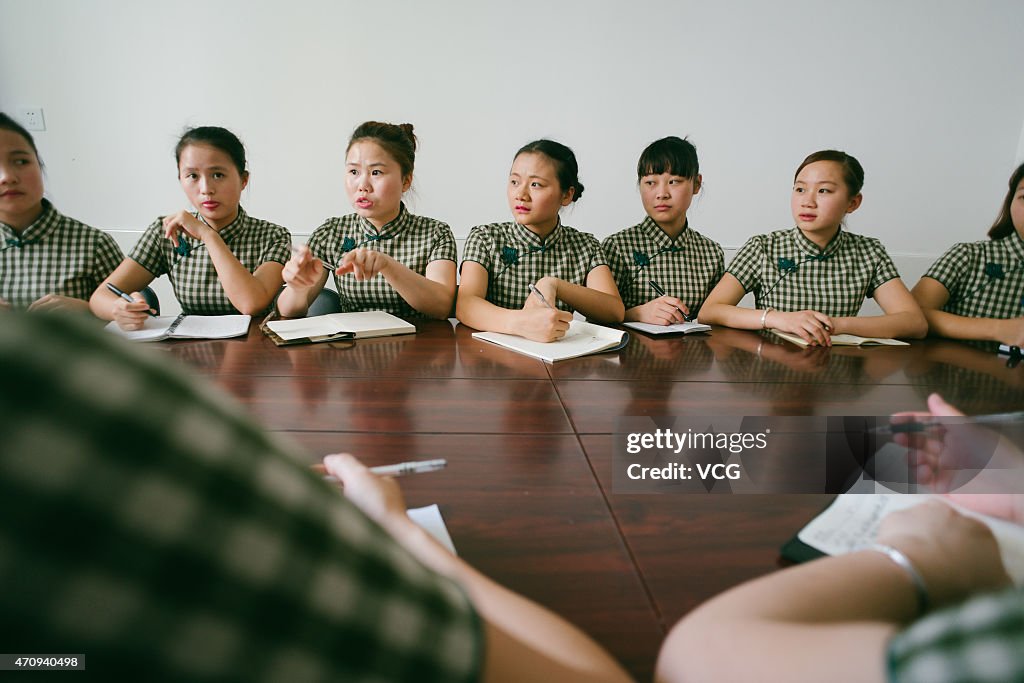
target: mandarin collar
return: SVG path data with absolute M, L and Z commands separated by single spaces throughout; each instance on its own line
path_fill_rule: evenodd
M 398 215 L 379 229 L 363 216 L 359 216 L 359 224 L 364 233 L 369 237 L 376 236 L 380 237 L 387 236 L 394 236 L 403 230 L 409 222 L 410 215 L 405 206 L 404 202 L 400 202 L 400 209 Z
M 10 225 L 0 222 L 0 228 L 5 242 L 39 242 L 46 238 L 57 226 L 59 222 L 59 214 L 53 207 L 51 202 L 45 198 L 41 200 L 43 209 L 39 216 L 32 223 L 19 233 Z
M 822 248 L 806 237 L 797 226 L 792 229 L 793 240 L 797 247 L 802 251 L 814 257 L 823 258 L 830 256 L 840 249 L 845 241 L 845 232 L 841 225 L 839 229 L 830 241 Z
M 542 239 L 541 237 L 524 226 L 515 221 L 512 222 L 514 231 L 518 234 L 519 238 L 532 246 L 545 249 L 549 249 L 558 243 L 563 238 L 564 232 L 563 227 L 559 216 L 558 222 L 555 227 L 547 237 Z
M 676 238 L 672 238 L 659 226 L 655 220 L 648 215 L 641 224 L 641 229 L 656 245 L 667 247 L 678 247 L 684 245 L 688 242 L 691 231 L 688 224 L 688 217 L 684 224 L 683 229 Z
M 247 215 L 240 204 L 238 208 L 238 213 L 234 221 L 217 232 L 225 243 L 237 234 L 244 230 L 247 223 Z
M 1024 240 L 1015 229 L 1009 236 L 1008 234 L 1006 241 L 1009 248 L 1018 258 L 1024 260 Z

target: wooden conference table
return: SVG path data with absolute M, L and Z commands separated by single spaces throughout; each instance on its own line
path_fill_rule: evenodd
M 621 495 L 611 491 L 612 436 L 618 416 L 739 415 L 882 415 L 901 410 L 923 409 L 928 392 L 938 391 L 971 414 L 1024 408 L 1024 367 L 1008 367 L 1007 359 L 989 350 L 943 340 L 916 341 L 910 347 L 802 349 L 762 333 L 716 328 L 711 334 L 655 339 L 636 332 L 624 351 L 548 364 L 472 339 L 470 329 L 443 321 L 420 321 L 417 335 L 351 342 L 278 348 L 254 326 L 245 339 L 164 343 L 157 346 L 238 398 L 259 423 L 300 443 L 308 452 L 306 465 L 331 452 L 350 451 L 371 465 L 443 457 L 450 463 L 445 471 L 403 478 L 402 486 L 412 507 L 438 502 L 459 554 L 489 576 L 561 614 L 591 634 L 641 680 L 650 679 L 659 645 L 670 626 L 702 601 L 742 581 L 776 569 L 779 546 L 828 502 L 828 495 Z

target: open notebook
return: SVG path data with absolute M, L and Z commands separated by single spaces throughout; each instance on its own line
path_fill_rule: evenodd
M 833 346 L 874 346 L 878 345 L 901 346 L 907 346 L 911 344 L 897 339 L 887 338 L 863 337 L 850 334 L 837 334 L 831 336 L 831 341 Z M 800 346 L 806 347 L 810 344 L 799 336 L 780 331 L 775 329 L 770 329 L 772 333 L 784 339 Z
M 287 320 L 269 320 L 263 324 L 262 329 L 277 345 L 324 342 L 351 339 L 360 339 L 416 333 L 415 325 L 384 311 L 365 311 L 363 312 L 335 313 L 319 316 Z
M 623 325 L 651 335 L 658 335 L 678 333 L 687 334 L 701 332 L 710 332 L 712 328 L 708 325 L 695 321 L 665 325 L 659 325 L 640 322 L 625 322 Z
M 130 340 L 148 342 L 169 339 L 218 339 L 242 336 L 248 333 L 251 315 L 232 315 L 210 316 L 180 314 L 176 316 L 164 316 L 147 318 L 142 329 L 134 331 L 124 331 L 114 321 L 105 326 L 107 330 Z
M 862 549 L 874 542 L 881 519 L 891 512 L 918 504 L 936 496 L 924 494 L 842 494 L 835 499 L 830 506 L 809 523 L 792 539 L 782 547 L 783 557 L 800 562 L 826 555 L 837 555 Z M 979 514 L 957 507 L 962 512 L 986 523 L 991 529 L 999 545 L 1003 561 L 1009 574 L 1017 585 L 1024 585 L 1024 527 L 1007 521 Z
M 519 336 L 493 332 L 474 332 L 472 337 L 551 363 L 556 361 L 625 348 L 630 333 L 574 319 L 570 324 L 569 329 L 563 338 L 553 342 L 537 342 Z

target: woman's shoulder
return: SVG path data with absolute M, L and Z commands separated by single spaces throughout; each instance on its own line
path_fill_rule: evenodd
M 285 227 L 265 219 L 258 218 L 247 214 L 246 219 L 250 226 L 271 234 L 290 235 L 290 231 Z
M 562 229 L 565 233 L 565 237 L 567 237 L 574 242 L 591 244 L 594 246 L 600 246 L 600 242 L 598 240 L 592 233 L 585 231 L 563 224 Z
M 409 213 L 409 219 L 414 227 L 420 230 L 426 230 L 435 233 L 452 233 L 451 227 L 446 223 L 440 220 L 427 216 Z

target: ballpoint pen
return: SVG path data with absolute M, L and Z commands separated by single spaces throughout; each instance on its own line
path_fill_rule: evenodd
M 942 426 L 951 425 L 980 425 L 1009 424 L 1013 423 L 1024 424 L 1024 411 L 968 416 L 932 416 L 922 420 L 894 423 L 874 428 L 868 431 L 878 434 L 916 433 L 924 432 Z
M 390 465 L 378 466 L 368 468 L 374 475 L 397 477 L 413 474 L 430 472 L 440 470 L 445 468 L 447 464 L 446 459 L 432 459 L 434 460 L 404 462 Z M 323 478 L 328 481 L 336 482 L 339 480 L 332 475 L 327 474 Z M 322 465 L 317 464 L 313 466 L 314 470 L 320 472 L 325 471 Z
M 107 282 L 106 286 L 111 292 L 130 303 L 139 303 L 129 295 L 111 283 Z M 150 309 L 146 309 L 146 313 L 150 316 L 155 318 L 156 314 Z
M 322 259 L 321 260 L 322 264 L 325 269 L 329 271 L 334 271 L 338 268 Z M 294 256 L 298 256 L 300 251 L 298 247 L 292 246 L 291 251 Z
M 666 296 L 665 290 L 655 281 L 653 279 L 649 280 L 649 284 L 659 297 Z M 675 306 L 676 310 L 683 316 L 684 321 L 688 322 L 692 322 L 692 317 L 677 306 Z
M 544 305 L 550 309 L 554 309 L 551 305 L 543 295 L 534 285 L 535 284 L 530 284 L 529 287 L 530 292 L 538 297 Z

